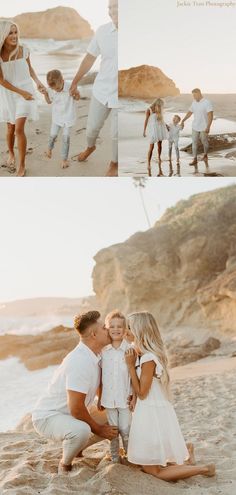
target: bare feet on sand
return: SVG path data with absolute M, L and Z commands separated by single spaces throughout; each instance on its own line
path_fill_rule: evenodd
M 24 177 L 26 173 L 25 167 L 24 166 L 20 166 L 20 167 L 17 173 L 17 177 Z
M 68 465 L 63 464 L 63 463 L 61 460 L 58 467 L 58 474 L 68 474 L 72 469 L 72 464 Z
M 189 458 L 186 462 L 186 464 L 195 465 L 196 463 L 194 451 L 194 447 L 193 443 L 190 443 L 190 442 L 186 444 L 189 454 Z
M 206 465 L 207 471 L 205 474 L 205 476 L 211 477 L 215 476 L 216 473 L 215 464 L 211 463 L 212 464 Z
M 14 154 L 10 153 L 9 152 L 9 156 L 7 160 L 7 166 L 11 171 L 15 171 L 16 168 L 15 163 L 15 158 Z
M 52 150 L 48 150 L 45 152 L 45 156 L 50 159 L 51 159 L 52 155 Z
M 189 163 L 189 166 L 197 166 L 198 163 L 196 159 L 193 160 L 193 161 Z
M 67 160 L 63 160 L 61 164 L 61 168 L 64 169 L 69 167 L 69 161 Z
M 118 163 L 111 161 L 108 169 L 106 173 L 106 176 L 109 177 L 117 177 L 118 175 Z
M 77 159 L 78 159 L 79 162 L 83 162 L 83 161 L 87 160 L 88 157 L 96 150 L 96 146 L 92 146 L 94 147 L 87 147 L 87 149 L 79 154 Z

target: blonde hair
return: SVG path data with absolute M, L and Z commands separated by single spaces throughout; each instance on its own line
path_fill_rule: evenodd
M 162 99 L 160 98 L 156 98 L 152 103 L 150 106 L 150 107 L 153 113 L 154 112 L 158 113 L 157 114 L 158 121 L 159 120 L 163 120 L 163 111 L 164 103 Z M 156 112 L 156 107 L 159 110 Z
M 20 44 L 19 38 L 20 34 L 18 25 L 13 21 L 11 20 L 0 20 L 0 55 L 3 47 L 7 37 L 9 36 L 11 29 L 12 26 L 15 26 L 17 30 L 18 36 L 18 40 L 17 47 L 12 51 L 10 55 L 9 60 L 13 59 L 14 55 L 16 60 L 19 49 L 19 42 Z
M 106 327 L 109 326 L 110 323 L 112 319 L 117 318 L 123 320 L 123 324 L 125 329 L 127 328 L 126 319 L 124 315 L 118 310 L 114 310 L 107 314 L 107 315 L 105 319 L 105 323 Z
M 158 359 L 163 368 L 163 372 L 160 379 L 167 397 L 170 398 L 170 389 L 169 391 L 170 378 L 168 370 L 168 361 L 166 352 L 164 344 L 157 324 L 155 319 L 152 314 L 146 311 L 143 311 L 130 314 L 127 319 L 128 323 L 132 332 L 135 337 L 135 340 L 139 349 L 143 353 L 150 352 L 154 354 Z

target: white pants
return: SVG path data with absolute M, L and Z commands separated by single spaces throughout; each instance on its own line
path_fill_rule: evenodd
M 62 441 L 63 449 L 63 453 L 62 462 L 66 465 L 70 465 L 76 455 L 86 447 L 86 448 L 95 443 L 104 440 L 101 438 L 92 434 L 90 426 L 85 422 L 76 419 L 70 415 L 59 413 L 44 419 L 37 420 L 33 422 L 35 430 L 42 436 L 57 441 Z M 104 414 L 103 419 L 100 423 L 106 423 L 106 418 Z M 98 421 L 96 415 L 91 414 L 97 422 Z
M 108 421 L 109 424 L 113 426 L 117 426 L 122 440 L 124 450 L 127 452 L 128 446 L 129 431 L 130 429 L 132 415 L 129 408 L 118 408 L 110 409 L 106 409 Z M 110 448 L 111 456 L 113 461 L 117 460 L 119 457 L 119 436 L 110 441 Z
M 198 151 L 198 147 L 199 137 L 201 141 L 204 149 L 204 154 L 207 155 L 209 148 L 208 134 L 204 131 L 195 131 L 193 128 L 192 133 L 192 150 L 193 156 L 196 160 Z
M 88 147 L 93 147 L 96 143 L 96 141 L 103 126 L 110 113 L 111 113 L 111 127 L 112 149 L 112 161 L 116 163 L 118 162 L 118 110 L 114 108 L 109 108 L 101 103 L 93 96 L 92 97 L 90 104 L 89 112 L 88 117 L 86 134 Z

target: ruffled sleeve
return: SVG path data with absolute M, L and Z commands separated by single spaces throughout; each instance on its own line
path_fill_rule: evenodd
M 23 51 L 23 58 L 27 59 L 30 55 L 30 51 L 28 47 L 26 45 L 22 45 Z
M 156 363 L 156 373 L 155 373 L 158 378 L 160 378 L 162 374 L 163 370 L 163 367 L 158 360 L 157 356 L 154 354 L 150 352 L 148 353 L 146 353 L 141 357 L 140 362 L 140 366 L 142 366 L 142 364 L 146 362 L 153 361 Z

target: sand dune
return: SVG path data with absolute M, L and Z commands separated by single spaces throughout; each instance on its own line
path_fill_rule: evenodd
M 64 475 L 57 475 L 57 465 L 61 454 L 60 445 L 45 440 L 34 433 L 29 416 L 16 431 L 8 432 L 0 435 L 0 484 L 1 494 L 16 495 L 33 495 L 37 494 L 52 495 L 74 494 L 87 495 L 141 495 L 145 494 L 152 495 L 186 495 L 234 495 L 236 488 L 236 461 L 235 457 L 236 443 L 235 406 L 236 383 L 234 379 L 236 367 L 236 359 L 231 358 L 232 365 L 231 372 L 228 368 L 227 360 L 221 359 L 209 375 L 205 375 L 206 366 L 199 362 L 194 365 L 197 371 L 194 377 L 189 376 L 189 365 L 183 367 L 173 385 L 174 402 L 181 426 L 186 439 L 195 443 L 197 462 L 216 462 L 217 476 L 212 478 L 197 477 L 174 484 L 167 484 L 143 473 L 137 468 L 121 465 L 115 465 L 103 459 L 108 449 L 108 442 L 104 441 L 89 448 L 84 451 L 84 458 L 76 461 L 74 469 L 69 477 Z

